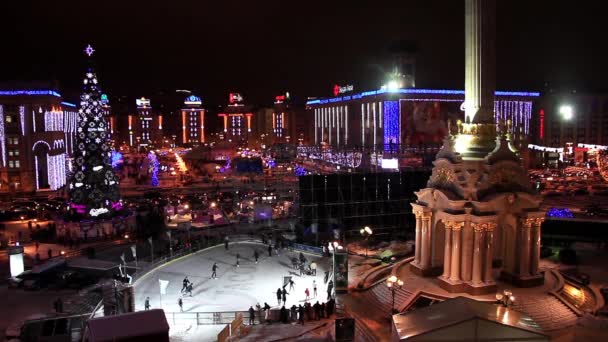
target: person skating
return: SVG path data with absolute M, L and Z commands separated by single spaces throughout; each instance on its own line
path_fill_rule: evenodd
M 268 247 L 268 253 L 269 257 L 272 257 L 272 246 L 269 242 Z
M 212 278 L 217 278 L 217 276 L 216 272 L 218 267 L 217 263 L 214 262 L 213 266 L 212 267 Z
M 187 289 L 189 282 L 187 275 L 183 280 L 183 286 L 181 290 L 182 293 Z
M 259 254 L 257 250 L 255 250 L 254 253 L 255 264 L 259 264 L 258 263 Z
M 313 280 L 313 288 L 314 298 L 318 297 L 317 296 L 317 289 L 316 280 Z
M 332 298 L 333 281 L 334 280 L 330 280 L 328 284 L 327 291 L 328 296 L 328 300 Z
M 229 248 L 229 239 L 227 235 L 224 240 L 225 250 L 228 250 Z
M 304 272 L 304 267 L 305 267 L 303 263 L 302 262 L 299 266 L 300 276 L 302 276 Z
M 313 262 L 310 264 L 310 268 L 313 276 L 317 276 L 316 275 L 317 264 L 314 262 Z
M 256 304 L 255 308 L 258 314 L 258 319 L 261 324 L 262 322 L 262 308 L 259 302 L 257 303 Z
M 193 285 L 192 281 L 191 283 L 190 281 L 188 285 L 186 288 L 185 294 L 189 294 L 190 296 L 191 297 L 192 297 Z
M 239 267 L 240 265 L 240 255 L 238 252 L 236 255 L 236 267 Z
M 325 302 L 323 302 L 322 304 L 321 302 L 320 308 L 320 312 L 321 318 L 325 318 L 326 306 Z
M 304 264 L 306 260 L 306 259 L 302 252 L 300 252 L 299 255 L 299 260 L 301 264 Z
M 254 323 L 255 316 L 255 312 L 252 306 L 251 305 L 248 311 L 249 311 L 249 325 L 253 325 Z
M 290 290 L 294 290 L 295 281 L 294 283 L 293 279 L 290 279 L 289 283 L 290 287 Z
M 146 311 L 148 311 L 150 308 L 150 297 L 146 297 L 144 305 Z
M 310 298 L 310 293 L 308 288 L 306 288 L 305 291 L 305 296 L 306 294 L 305 301 L 308 301 Z
M 327 271 L 325 271 L 324 283 L 327 283 L 329 278 L 329 270 Z
M 183 302 L 181 296 L 178 300 L 178 304 L 180 308 L 180 312 L 183 312 Z
M 278 304 L 279 305 L 281 304 L 282 296 L 282 292 L 280 288 L 278 288 L 277 292 L 276 292 Z
M 300 325 L 304 325 L 304 309 L 302 305 L 300 304 L 298 308 L 298 310 L 299 322 L 302 324 Z
M 270 311 L 271 307 L 269 306 L 267 302 L 265 302 L 264 305 L 263 309 L 265 313 L 265 319 L 267 322 L 268 318 Z

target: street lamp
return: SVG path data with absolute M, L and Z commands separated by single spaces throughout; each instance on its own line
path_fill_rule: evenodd
M 371 228 L 368 226 L 366 226 L 360 230 L 360 234 L 365 238 L 365 256 L 367 259 L 368 255 L 368 240 L 370 236 L 371 236 L 373 232 Z
M 510 290 L 503 290 L 503 292 L 501 293 L 497 293 L 496 296 L 497 302 L 501 304 L 505 307 L 509 307 L 509 305 L 511 305 L 515 302 L 515 298 Z
M 395 314 L 394 301 L 395 303 L 395 292 L 397 289 L 401 289 L 403 286 L 404 282 L 398 278 L 394 275 L 390 276 L 392 277 L 387 278 L 387 286 L 391 292 L 392 296 L 392 305 L 391 314 Z
M 568 105 L 561 105 L 559 109 L 559 113 L 561 114 L 563 119 L 568 121 L 572 119 L 574 115 L 572 106 Z

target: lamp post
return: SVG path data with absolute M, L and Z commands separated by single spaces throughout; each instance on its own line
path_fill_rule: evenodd
M 391 292 L 392 296 L 392 305 L 391 314 L 395 314 L 394 301 L 395 303 L 395 292 L 397 289 L 401 289 L 403 285 L 403 281 L 398 278 L 394 275 L 393 275 L 387 279 L 387 286 Z
M 505 307 L 509 307 L 511 305 L 515 302 L 515 298 L 510 290 L 509 290 L 504 289 L 502 293 L 497 293 L 496 296 L 497 302 L 501 304 Z
M 360 230 L 360 234 L 364 237 L 365 241 L 365 256 L 367 259 L 368 255 L 368 241 L 373 232 L 371 228 L 368 226 L 366 226 Z

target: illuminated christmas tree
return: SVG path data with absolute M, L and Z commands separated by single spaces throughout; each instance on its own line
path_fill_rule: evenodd
M 83 81 L 84 89 L 80 103 L 78 129 L 76 148 L 74 152 L 74 165 L 72 177 L 69 184 L 70 206 L 78 214 L 91 218 L 108 217 L 121 208 L 118 179 L 114 173 L 112 166 L 112 153 L 107 130 L 108 125 L 105 116 L 105 111 L 102 105 L 101 92 L 96 75 L 90 66 Z M 84 50 L 90 59 L 94 51 L 90 45 Z

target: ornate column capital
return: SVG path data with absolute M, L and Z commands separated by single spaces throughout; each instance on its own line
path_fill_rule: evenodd
M 532 226 L 536 219 L 534 218 L 525 218 L 523 219 L 522 220 L 522 228 L 528 228 L 528 229 L 532 228 Z
M 461 230 L 464 225 L 464 223 L 462 222 L 452 222 L 451 225 L 452 223 L 452 228 L 454 231 L 458 231 Z
M 444 221 L 445 229 L 448 230 L 452 229 L 454 225 L 454 222 L 450 221 Z
M 477 223 L 473 222 L 471 224 L 473 228 L 476 233 L 483 232 L 485 229 L 485 223 Z
M 486 228 L 485 226 L 486 231 L 491 232 L 493 232 L 497 226 L 497 223 L 493 222 L 489 222 L 491 223 L 486 223 Z
M 413 212 L 417 220 L 418 219 L 422 217 L 422 212 L 418 210 L 417 210 Z
M 535 218 L 534 221 L 534 225 L 538 226 L 539 228 L 545 220 L 545 218 L 541 218 L 543 217 L 539 218 Z

